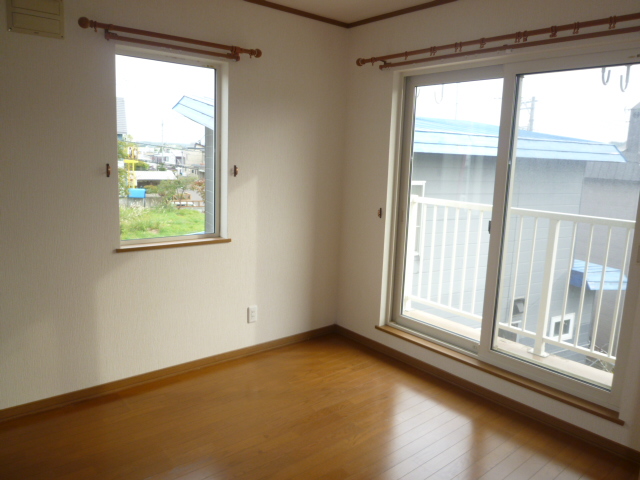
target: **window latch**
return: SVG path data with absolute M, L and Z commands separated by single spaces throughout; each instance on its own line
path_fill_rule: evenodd
M 107 163 L 106 166 L 106 176 L 107 178 L 111 176 L 111 168 L 109 163 Z
M 488 225 L 488 232 L 490 235 L 491 231 L 491 220 L 489 220 Z

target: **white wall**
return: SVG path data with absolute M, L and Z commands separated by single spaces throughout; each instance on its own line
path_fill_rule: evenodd
M 389 151 L 393 151 L 394 125 L 392 119 L 394 88 L 399 88 L 392 70 L 382 71 L 370 65 L 356 67 L 355 60 L 359 57 L 371 57 L 502 34 L 636 12 L 638 3 L 630 0 L 613 0 L 605 2 L 598 0 L 460 0 L 454 3 L 353 29 L 350 39 L 346 162 L 343 168 L 347 181 L 344 186 L 341 249 L 339 304 L 339 325 L 480 385 L 487 387 L 521 402 L 625 445 L 640 449 L 640 431 L 637 415 L 640 356 L 635 351 L 626 377 L 620 417 L 627 423 L 622 427 L 474 370 L 376 330 L 375 326 L 384 319 L 391 218 L 388 208 L 393 178 Z M 640 343 L 640 315 L 633 333 L 636 345 Z M 384 207 L 386 216 L 380 220 L 376 215 L 378 207 Z
M 6 32 L 5 8 L 0 9 L 0 119 L 1 170 L 0 185 L 0 409 L 45 398 L 330 325 L 336 322 L 341 185 L 344 142 L 346 83 L 346 30 L 239 1 L 221 0 L 192 0 L 98 1 L 65 1 L 66 36 L 60 40 Z M 104 22 L 263 50 L 263 57 L 230 64 L 229 132 L 229 164 L 240 166 L 240 176 L 229 179 L 229 233 L 233 241 L 228 244 L 115 254 L 119 242 L 117 176 L 105 178 L 105 163 L 116 164 L 116 121 L 114 71 L 114 43 L 76 24 L 81 15 Z M 251 304 L 259 305 L 259 321 L 251 326 L 246 323 L 246 307 Z

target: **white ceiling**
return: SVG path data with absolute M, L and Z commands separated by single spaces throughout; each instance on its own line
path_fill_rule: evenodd
M 350 23 L 383 14 L 426 3 L 429 0 L 271 0 L 275 3 L 288 7 L 293 8 L 343 22 Z

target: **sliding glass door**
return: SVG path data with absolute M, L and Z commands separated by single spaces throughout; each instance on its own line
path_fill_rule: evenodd
M 517 129 L 513 133 L 511 171 L 500 273 L 500 293 L 494 328 L 493 349 L 527 361 L 607 388 L 611 388 L 628 277 L 640 182 L 640 66 L 633 65 L 518 75 Z
M 613 404 L 614 372 L 620 367 L 621 335 L 625 328 L 626 292 L 633 276 L 633 250 L 640 182 L 640 66 L 613 62 L 605 55 L 561 61 L 515 64 L 408 77 L 406 81 L 403 147 L 401 171 L 393 325 L 469 353 L 485 361 L 604 404 Z
M 498 69 L 483 69 L 463 76 L 451 75 L 426 81 L 443 80 L 438 84 L 410 84 L 413 111 L 410 121 L 412 125 L 412 140 L 407 146 L 410 158 L 404 202 L 407 207 L 406 219 L 403 287 L 401 302 L 401 312 L 408 325 L 421 330 L 423 326 L 440 338 L 466 344 L 479 342 L 482 317 L 489 241 L 489 226 L 491 218 L 503 82 Z

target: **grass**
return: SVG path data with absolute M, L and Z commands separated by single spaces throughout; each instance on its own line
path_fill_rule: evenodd
M 183 209 L 177 209 L 173 207 L 156 207 L 152 208 L 130 207 L 120 207 L 120 220 L 121 240 L 155 238 L 184 235 L 203 232 L 205 228 L 204 213 L 195 210 Z

